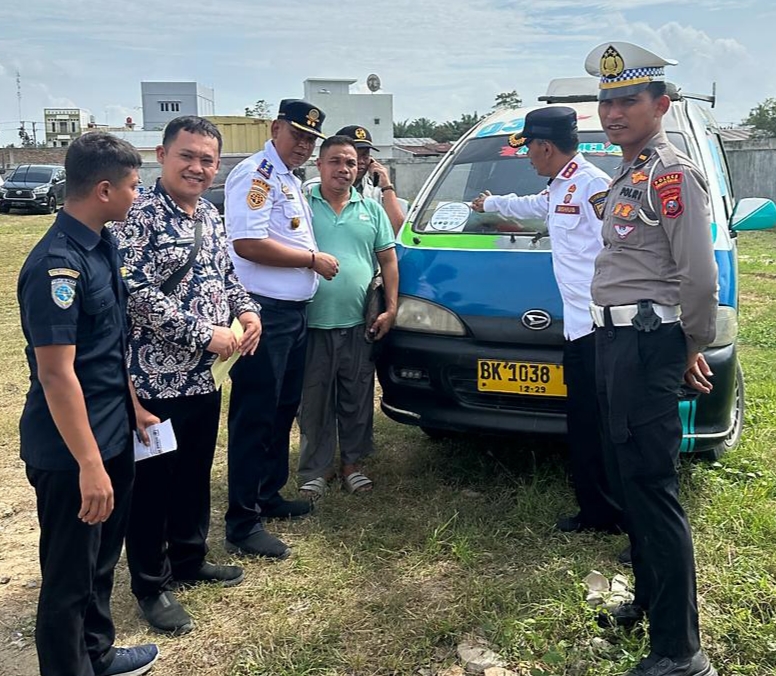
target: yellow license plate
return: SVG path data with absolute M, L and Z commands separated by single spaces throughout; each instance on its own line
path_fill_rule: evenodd
M 565 397 L 567 393 L 563 377 L 563 367 L 559 364 L 519 362 L 489 360 L 478 360 L 478 390 L 482 392 L 507 393 L 536 396 L 546 396 Z

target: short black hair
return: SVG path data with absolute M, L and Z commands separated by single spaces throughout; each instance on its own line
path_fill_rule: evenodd
M 551 141 L 558 149 L 562 154 L 576 154 L 579 144 L 579 139 L 578 134 L 575 133 L 565 139 L 561 140 L 555 140 Z
M 651 81 L 646 88 L 647 92 L 653 100 L 659 98 L 667 93 L 667 86 L 665 81 Z
M 86 132 L 74 141 L 68 148 L 65 160 L 66 180 L 66 196 L 77 199 L 86 197 L 95 185 L 106 180 L 115 185 L 122 181 L 132 169 L 138 169 L 142 164 L 142 157 L 131 144 L 107 132 L 99 131 Z
M 329 137 L 324 140 L 320 147 L 319 156 L 322 156 L 327 149 L 334 146 L 349 146 L 358 151 L 354 142 L 350 137 L 343 135 L 335 135 Z
M 176 117 L 166 125 L 164 130 L 162 144 L 166 149 L 173 142 L 181 130 L 188 132 L 209 136 L 216 139 L 218 143 L 218 152 L 221 153 L 223 144 L 222 136 L 218 128 L 210 121 L 202 117 L 189 115 Z

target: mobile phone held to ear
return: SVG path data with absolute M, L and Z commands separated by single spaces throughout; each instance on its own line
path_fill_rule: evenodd
M 373 186 L 378 186 L 379 184 L 379 174 L 378 172 L 374 172 L 372 176 L 372 180 Z

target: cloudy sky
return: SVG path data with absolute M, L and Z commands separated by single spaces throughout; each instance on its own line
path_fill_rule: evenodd
M 776 45 L 773 38 L 776 4 L 762 0 L 430 0 L 341 0 L 335 3 L 303 1 L 192 0 L 31 0 L 0 2 L 0 144 L 18 141 L 17 71 L 21 79 L 21 118 L 42 122 L 44 106 L 69 106 L 89 109 L 99 123 L 121 124 L 128 115 L 140 122 L 140 80 L 194 80 L 215 89 L 216 114 L 242 114 L 245 106 L 263 98 L 275 108 L 280 98 L 302 96 L 302 81 L 308 77 L 357 78 L 362 85 L 370 72 L 380 75 L 384 90 L 394 94 L 394 120 L 427 117 L 437 121 L 458 118 L 462 112 L 488 112 L 498 92 L 518 90 L 526 105 L 534 103 L 552 77 L 584 75 L 583 61 L 591 47 L 608 40 L 629 40 L 680 62 L 670 70 L 671 79 L 688 91 L 708 94 L 717 82 L 716 118 L 723 123 L 739 123 L 755 105 L 776 94 Z

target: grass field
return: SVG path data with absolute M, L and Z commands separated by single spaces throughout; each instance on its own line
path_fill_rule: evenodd
M 372 495 L 354 498 L 337 490 L 323 500 L 314 519 L 272 528 L 293 547 L 294 555 L 285 562 L 246 561 L 247 581 L 234 589 L 195 588 L 180 595 L 198 623 L 195 632 L 174 640 L 149 634 L 135 612 L 123 560 L 117 572 L 114 611 L 121 645 L 157 640 L 164 655 L 153 672 L 165 676 L 223 675 L 244 676 L 435 674 L 456 663 L 456 645 L 469 634 L 483 637 L 515 673 L 526 675 L 613 676 L 636 664 L 645 649 L 644 636 L 597 628 L 594 611 L 586 606 L 583 579 L 593 568 L 609 576 L 626 571 L 615 562 L 625 538 L 587 534 L 568 536 L 551 530 L 557 515 L 574 510 L 573 496 L 564 471 L 564 447 L 559 441 L 516 438 L 431 442 L 417 429 L 400 426 L 376 415 L 377 456 L 368 468 L 377 485 Z M 694 527 L 703 642 L 722 676 L 776 674 L 776 368 L 776 233 L 741 236 L 741 354 L 747 385 L 746 424 L 742 444 L 715 466 L 685 463 L 682 469 L 682 492 Z M 0 285 L 0 330 L 4 362 L 0 383 L 0 579 L 13 567 L 12 580 L 0 587 L 0 674 L 34 676 L 32 637 L 37 571 L 33 498 L 18 457 L 17 423 L 27 383 L 15 296 L 16 277 L 24 255 L 46 229 L 48 217 L 0 216 Z M 212 560 L 228 561 L 222 546 L 225 497 L 225 439 L 222 433 L 213 478 Z

